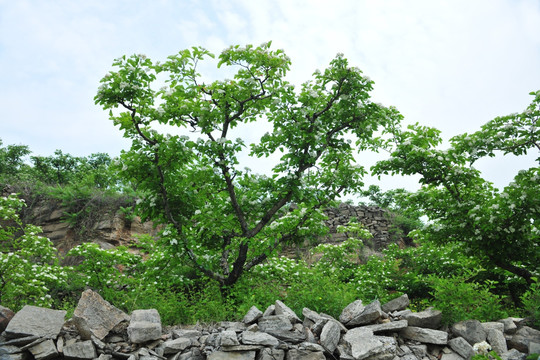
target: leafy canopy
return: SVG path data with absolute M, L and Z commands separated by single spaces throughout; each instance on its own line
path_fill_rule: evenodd
M 481 130 L 471 134 L 464 134 L 451 138 L 449 149 L 441 150 L 437 147 L 442 143 L 438 130 L 416 124 L 404 131 L 396 130 L 392 142 L 388 143 L 392 156 L 373 167 L 376 174 L 420 174 L 421 190 L 407 197 L 414 208 L 419 209 L 432 221 L 422 235 L 439 243 L 451 241 L 464 243 L 471 254 L 482 258 L 486 267 L 491 270 L 498 268 L 509 272 L 531 284 L 534 276 L 540 274 L 540 242 L 540 167 L 536 166 L 520 171 L 509 185 L 500 190 L 484 179 L 473 165 L 478 159 L 487 156 L 494 156 L 498 153 L 520 155 L 535 149 L 540 150 L 540 91 L 532 94 L 535 98 L 525 111 L 496 118 L 482 126 Z M 537 160 L 540 165 L 540 156 Z
M 123 177 L 135 183 L 146 195 L 139 205 L 145 216 L 168 225 L 163 234 L 178 252 L 188 256 L 197 269 L 224 286 L 232 284 L 246 271 L 265 260 L 278 246 L 323 231 L 319 210 L 340 195 L 359 191 L 366 169 L 355 162 L 354 153 L 359 150 L 376 150 L 383 141 L 378 137 L 399 123 L 401 116 L 397 111 L 371 102 L 369 93 L 374 83 L 357 68 L 351 67 L 342 54 L 338 54 L 324 71 L 318 71 L 297 90 L 285 78 L 291 62 L 282 50 L 272 50 L 269 42 L 259 46 L 229 47 L 218 56 L 218 68 L 224 67 L 231 78 L 206 83 L 197 69 L 197 64 L 215 56 L 199 46 L 184 50 L 170 57 L 163 63 L 155 62 L 143 55 L 122 56 L 114 61 L 115 70 L 105 76 L 95 98 L 96 103 L 110 110 L 110 118 L 132 142 L 131 149 L 121 155 Z M 239 162 L 247 157 L 266 164 L 277 158 L 269 176 L 254 173 Z M 266 124 L 273 129 L 269 132 L 255 136 L 258 140 L 248 144 L 240 137 L 249 124 L 250 136 Z M 159 79 L 165 79 L 165 85 L 156 90 Z M 185 130 L 166 132 L 171 127 Z

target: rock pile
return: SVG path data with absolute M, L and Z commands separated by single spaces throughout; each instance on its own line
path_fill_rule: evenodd
M 241 322 L 225 322 L 205 327 L 197 325 L 187 328 L 175 327 L 163 329 L 157 310 L 136 310 L 129 316 L 112 306 L 91 290 L 83 293 L 72 318 L 64 323 L 65 311 L 26 306 L 15 314 L 0 306 L 0 326 L 7 325 L 0 338 L 0 360 L 45 360 L 61 358 L 76 360 L 116 360 L 220 360 L 224 359 L 247 360 L 314 360 L 333 359 L 356 360 L 450 360 L 469 359 L 476 353 L 493 349 L 505 360 L 524 359 L 528 354 L 540 352 L 540 331 L 524 325 L 521 319 L 510 318 L 488 323 L 471 320 L 458 323 L 449 328 L 441 328 L 441 312 L 433 309 L 417 312 L 408 311 L 409 300 L 406 294 L 383 305 L 377 301 L 364 305 L 359 299 L 345 308 L 338 319 L 304 308 L 302 320 L 279 299 L 264 312 L 253 306 Z

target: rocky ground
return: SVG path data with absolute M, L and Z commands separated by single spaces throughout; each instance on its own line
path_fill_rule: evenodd
M 473 355 L 493 350 L 505 360 L 524 359 L 530 354 L 540 353 L 540 331 L 529 327 L 524 319 L 509 318 L 494 322 L 482 323 L 476 320 L 463 321 L 450 327 L 441 325 L 442 312 L 432 309 L 416 313 L 408 309 L 409 300 L 406 294 L 383 305 L 376 301 L 366 305 L 357 300 L 346 307 L 338 319 L 304 308 L 302 320 L 280 300 L 264 311 L 252 307 L 241 322 L 225 322 L 209 325 L 162 327 L 159 314 L 155 309 L 136 310 L 130 316 L 109 304 L 93 291 L 88 290 L 83 293 L 72 318 L 65 321 L 66 311 L 27 306 L 15 314 L 8 309 L 0 307 L 0 360 L 50 359 L 151 360 L 224 359 L 257 360 L 343 359 L 348 360 L 449 360 L 470 359 Z

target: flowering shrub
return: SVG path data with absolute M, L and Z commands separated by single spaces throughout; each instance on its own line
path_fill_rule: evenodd
M 65 268 L 59 266 L 55 248 L 50 240 L 38 234 L 42 232 L 39 227 L 32 225 L 24 225 L 18 215 L 18 211 L 26 204 L 14 194 L 0 198 L 0 303 L 5 306 L 17 310 L 27 304 L 38 306 L 52 306 L 56 299 L 51 294 L 53 289 L 57 290 L 66 286 L 68 276 Z

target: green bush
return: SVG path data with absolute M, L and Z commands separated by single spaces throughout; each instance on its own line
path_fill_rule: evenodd
M 537 278 L 533 278 L 534 282 L 521 298 L 523 304 L 523 308 L 526 316 L 531 318 L 535 327 L 540 329 L 540 283 Z

